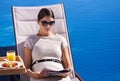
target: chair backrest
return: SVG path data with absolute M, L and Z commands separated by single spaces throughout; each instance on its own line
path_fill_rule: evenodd
M 55 34 L 56 33 L 63 35 L 66 39 L 69 45 L 69 49 L 70 59 L 73 66 L 73 64 L 71 52 L 69 40 L 68 34 L 68 30 L 67 28 L 65 14 L 64 9 L 64 5 L 62 4 L 54 4 L 56 5 L 40 6 L 26 7 L 22 7 L 14 6 L 12 7 L 13 17 L 14 24 L 15 34 L 16 39 L 17 51 L 18 55 L 20 55 L 23 59 L 24 61 L 24 57 L 23 48 L 24 42 L 28 36 L 38 33 L 39 29 L 38 25 L 37 24 L 37 15 L 41 8 L 51 8 L 53 11 L 55 15 L 55 19 L 56 21 L 55 25 L 52 30 Z M 28 81 L 28 79 L 26 77 L 28 76 L 24 75 L 22 76 L 21 74 L 21 77 L 22 81 Z M 71 78 L 74 78 L 75 77 L 74 70 L 72 74 L 71 73 Z

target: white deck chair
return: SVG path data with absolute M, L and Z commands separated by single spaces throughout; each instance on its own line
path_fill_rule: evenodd
M 55 21 L 56 19 L 55 28 L 54 26 L 52 30 L 55 34 L 56 33 L 63 35 L 66 39 L 68 43 L 69 44 L 70 44 L 69 41 L 68 32 L 67 28 L 65 15 L 64 8 L 63 4 L 57 4 L 53 5 L 43 6 L 25 7 L 21 7 L 15 6 L 12 7 L 13 17 L 14 24 L 15 34 L 17 47 L 17 51 L 18 55 L 20 55 L 24 60 L 23 47 L 24 42 L 29 35 L 36 34 L 38 32 L 39 28 L 36 21 L 37 21 L 37 15 L 41 8 L 45 7 L 47 8 L 51 8 L 53 11 L 55 15 Z M 79 77 L 77 76 L 76 78 L 75 71 L 73 71 L 73 72 L 70 77 L 71 77 L 72 81 L 81 81 L 83 80 Z M 21 81 L 29 81 L 29 77 L 27 75 L 23 75 L 22 73 L 21 77 Z M 71 50 L 69 46 L 69 50 L 71 62 L 73 64 L 71 52 Z

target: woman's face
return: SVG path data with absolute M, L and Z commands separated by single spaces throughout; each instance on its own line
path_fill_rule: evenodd
M 44 17 L 40 20 L 39 19 L 38 23 L 40 27 L 40 30 L 45 33 L 49 33 L 47 32 L 51 31 L 52 26 L 55 24 L 55 20 L 51 17 L 46 16 Z

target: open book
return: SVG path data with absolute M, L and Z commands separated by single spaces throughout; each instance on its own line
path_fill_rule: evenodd
M 56 71 L 45 69 L 43 69 L 41 73 L 46 75 L 48 77 L 58 77 L 62 75 L 71 71 L 70 69 L 67 69 Z

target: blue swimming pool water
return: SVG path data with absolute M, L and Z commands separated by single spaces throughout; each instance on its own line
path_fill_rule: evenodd
M 17 1 L 19 0 L 10 1 L 4 0 L 0 2 L 0 47 L 10 46 L 15 45 L 14 35 L 12 19 L 11 10 L 11 6 L 33 6 L 46 5 L 60 3 L 64 3 L 66 14 L 67 23 L 69 32 L 70 41 L 71 45 L 72 53 L 75 69 L 85 81 L 120 81 L 120 32 L 120 4 L 119 6 L 120 1 L 118 0 L 69 0 L 25 0 L 27 1 L 21 0 Z

